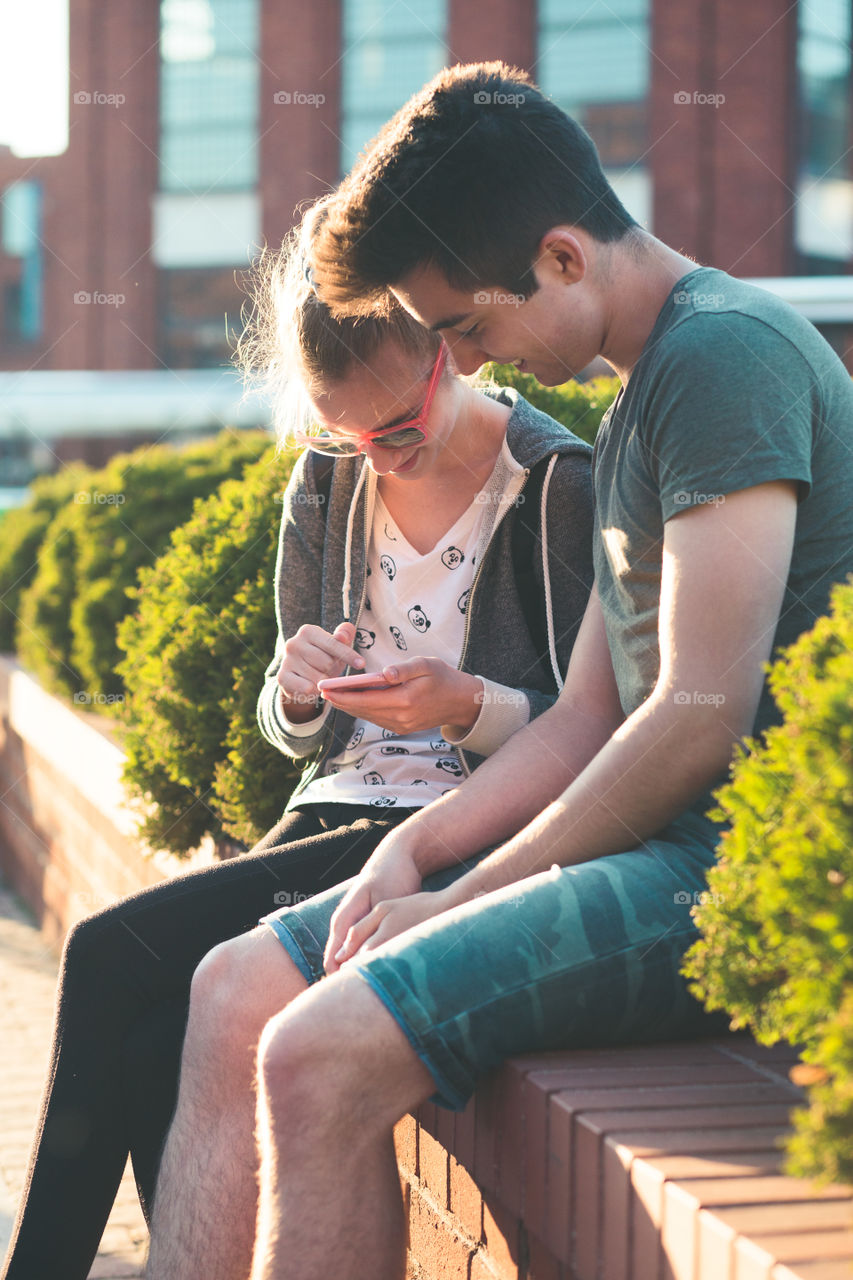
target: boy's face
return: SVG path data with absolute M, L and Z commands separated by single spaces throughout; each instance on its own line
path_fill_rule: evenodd
M 526 300 L 500 287 L 465 291 L 453 287 L 435 267 L 418 267 L 391 288 L 393 293 L 409 313 L 421 323 L 442 333 L 461 373 L 472 373 L 489 360 L 515 364 L 546 386 L 559 385 L 580 372 L 603 348 L 605 331 L 603 309 L 580 244 L 570 235 L 578 253 L 561 243 L 555 251 L 545 250 L 534 268 L 540 288 Z

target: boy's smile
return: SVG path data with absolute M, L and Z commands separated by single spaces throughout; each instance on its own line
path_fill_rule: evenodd
M 456 288 L 435 267 L 417 267 L 390 289 L 409 314 L 428 327 L 442 333 L 461 372 L 468 375 L 490 360 L 514 364 L 546 385 L 559 385 L 577 374 L 601 351 L 602 333 L 583 249 L 572 235 L 569 239 L 578 252 L 567 254 L 546 249 L 534 268 L 540 288 L 527 298 L 501 287 L 469 291 Z

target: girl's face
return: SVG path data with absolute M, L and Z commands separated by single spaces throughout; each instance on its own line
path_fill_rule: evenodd
M 432 401 L 423 413 L 435 364 L 435 358 L 419 358 L 401 349 L 396 342 L 388 341 L 373 358 L 369 368 L 356 362 L 345 378 L 310 397 L 317 424 L 332 435 L 357 440 L 366 433 L 402 424 L 419 417 L 426 437 L 420 442 L 400 448 L 391 448 L 376 441 L 364 441 L 361 448 L 370 467 L 379 475 L 423 475 L 431 466 L 450 434 L 455 416 L 452 378 L 442 373 L 434 389 Z

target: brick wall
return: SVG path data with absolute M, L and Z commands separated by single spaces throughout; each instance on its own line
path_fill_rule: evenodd
M 535 61 L 537 10 L 535 0 L 490 0 L 489 5 L 472 4 L 467 0 L 448 0 L 448 63 L 478 61 L 504 60 L 511 66 L 532 71 L 535 79 Z
M 100 717 L 77 711 L 48 695 L 8 657 L 0 658 L 0 871 L 34 911 L 47 941 L 58 948 L 70 926 L 82 917 L 130 893 L 213 859 L 213 847 L 205 846 L 184 863 L 165 853 L 146 850 L 135 834 L 135 818 L 128 808 L 120 778 L 124 755 L 108 735 Z
M 791 1108 L 803 1096 L 788 1077 L 798 1055 L 790 1045 L 758 1046 L 744 1032 L 705 1040 L 533 1055 L 512 1059 L 484 1080 L 464 1111 L 454 1114 L 428 1103 L 397 1124 L 395 1142 L 409 1226 L 408 1280 L 716 1280 L 847 1280 L 853 1255 L 853 1188 L 841 1185 L 821 1187 L 784 1175 L 780 1140 L 789 1129 Z
M 786 275 L 794 273 L 793 211 L 796 165 L 796 5 L 781 13 L 774 0 L 757 0 L 746 6 L 738 0 L 686 0 L 678 6 L 655 0 L 652 9 L 651 137 L 648 159 L 654 182 L 654 234 L 674 247 L 737 276 Z M 690 101 L 675 101 L 677 93 L 688 96 Z

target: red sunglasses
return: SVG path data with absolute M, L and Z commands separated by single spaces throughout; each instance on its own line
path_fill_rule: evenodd
M 336 435 L 318 426 L 315 432 L 298 433 L 295 438 L 296 443 L 317 452 L 340 456 L 351 456 L 360 453 L 366 444 L 374 444 L 380 448 L 391 450 L 405 448 L 423 441 L 426 437 L 426 422 L 449 350 L 443 339 L 431 375 L 427 393 L 420 412 L 414 417 L 403 422 L 356 436 L 344 437 Z

